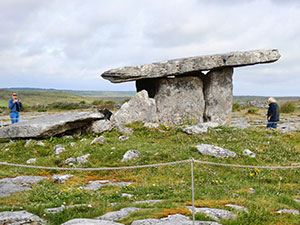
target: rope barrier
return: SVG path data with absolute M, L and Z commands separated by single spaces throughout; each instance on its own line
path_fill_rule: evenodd
M 272 170 L 281 169 L 299 169 L 300 165 L 290 166 L 270 166 L 248 165 L 228 164 L 205 161 L 203 161 L 192 159 L 187 159 L 189 160 L 184 160 L 172 162 L 154 164 L 142 165 L 134 166 L 114 167 L 92 168 L 75 168 L 55 167 L 51 167 L 37 166 L 9 163 L 0 161 L 0 165 L 7 166 L 36 169 L 53 170 L 77 171 L 98 171 L 113 170 L 134 169 L 146 168 L 153 167 L 164 166 L 180 164 L 193 162 L 196 163 L 206 165 L 219 166 L 224 167 L 243 168 L 256 169 L 254 168 L 261 169 L 268 169 Z

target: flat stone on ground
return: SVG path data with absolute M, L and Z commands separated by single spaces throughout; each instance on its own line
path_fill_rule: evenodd
M 61 225 L 123 225 L 123 224 L 111 221 L 104 220 L 90 219 L 83 219 L 79 218 L 81 219 L 73 219 L 66 222 Z
M 33 214 L 29 213 L 25 211 L 7 211 L 3 212 L 0 212 L 0 224 L 3 225 L 21 225 L 25 224 L 42 225 L 47 223 L 47 221 Z

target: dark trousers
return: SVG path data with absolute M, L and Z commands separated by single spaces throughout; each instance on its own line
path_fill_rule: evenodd
M 272 122 L 268 121 L 266 128 L 271 128 L 276 129 L 277 127 L 277 122 Z

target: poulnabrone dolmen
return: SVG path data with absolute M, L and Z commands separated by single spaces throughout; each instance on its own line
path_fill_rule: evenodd
M 231 119 L 233 87 L 232 80 L 234 67 L 238 67 L 258 64 L 263 63 L 269 63 L 277 61 L 280 57 L 279 51 L 276 48 L 271 50 L 259 50 L 229 53 L 169 60 L 167 61 L 137 66 L 125 67 L 114 69 L 105 72 L 100 76 L 114 83 L 136 81 L 136 86 L 137 92 L 146 90 L 150 98 L 154 98 L 156 106 L 158 122 L 167 125 L 179 125 L 191 121 L 200 123 L 205 122 L 215 122 L 221 125 L 230 125 Z

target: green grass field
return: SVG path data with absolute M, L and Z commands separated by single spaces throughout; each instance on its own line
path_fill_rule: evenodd
M 263 129 L 249 129 L 241 130 L 236 128 L 220 127 L 210 130 L 205 134 L 192 136 L 184 133 L 178 128 L 166 127 L 162 126 L 158 129 L 150 129 L 143 127 L 140 122 L 129 125 L 135 130 L 128 141 L 121 141 L 117 138 L 122 134 L 116 131 L 102 133 L 106 140 L 104 144 L 90 145 L 94 136 L 83 136 L 88 139 L 83 142 L 79 140 L 84 137 L 76 137 L 72 139 L 60 138 L 53 138 L 42 140 L 47 146 L 38 146 L 35 139 L 28 147 L 24 147 L 25 140 L 19 140 L 9 146 L 5 146 L 4 140 L 0 145 L 0 161 L 23 163 L 30 158 L 38 158 L 34 165 L 58 167 L 67 167 L 64 160 L 70 157 L 75 157 L 90 153 L 89 161 L 83 165 L 78 165 L 74 167 L 108 167 L 162 163 L 188 159 L 192 158 L 200 160 L 223 163 L 258 165 L 289 166 L 299 162 L 300 154 L 300 132 L 283 134 L 276 131 L 267 131 Z M 133 202 L 140 200 L 155 199 L 165 200 L 153 206 L 142 204 L 147 210 L 134 213 L 127 218 L 118 222 L 130 225 L 133 220 L 149 218 L 160 218 L 171 214 L 180 213 L 191 217 L 191 213 L 186 209 L 186 205 L 191 205 L 191 177 L 190 164 L 171 165 L 152 168 L 94 172 L 69 172 L 75 176 L 64 184 L 56 184 L 51 179 L 34 184 L 31 190 L 14 194 L 0 199 L 0 211 L 24 209 L 48 220 L 50 224 L 60 224 L 73 218 L 94 218 L 102 215 L 107 212 L 118 210 L 125 207 L 134 206 Z M 300 210 L 300 204 L 293 200 L 300 197 L 299 169 L 282 170 L 252 169 L 247 169 L 220 167 L 195 164 L 194 168 L 195 194 L 196 206 L 211 207 L 230 210 L 225 204 L 230 203 L 248 207 L 249 213 L 234 211 L 238 215 L 237 219 L 219 221 L 223 225 L 258 224 L 299 224 L 299 216 L 284 214 L 280 215 L 275 212 L 283 208 Z M 202 143 L 211 144 L 228 149 L 237 153 L 237 158 L 220 159 L 210 156 L 204 156 L 198 153 L 194 145 Z M 55 174 L 67 174 L 65 172 L 29 169 L 1 166 L 0 178 L 24 175 L 40 175 L 49 177 Z M 100 179 L 105 179 L 117 181 L 131 181 L 133 185 L 121 187 L 106 186 L 97 191 L 90 191 L 80 188 L 90 181 Z M 82 204 L 93 206 L 69 209 L 54 215 L 45 213 L 45 208 L 58 207 L 64 205 Z M 126 163 L 121 162 L 123 154 L 129 149 L 135 149 L 141 152 L 140 158 Z M 53 148 L 57 143 L 66 146 L 66 151 L 56 158 Z M 257 158 L 250 158 L 241 153 L 247 148 L 256 153 Z M 201 214 L 196 214 L 196 220 L 212 220 Z M 133 198 L 122 197 L 122 193 L 132 194 Z M 75 148 L 70 146 L 70 142 L 76 142 Z M 249 192 L 250 187 L 254 189 L 255 193 Z M 116 201 L 119 205 L 110 205 Z

